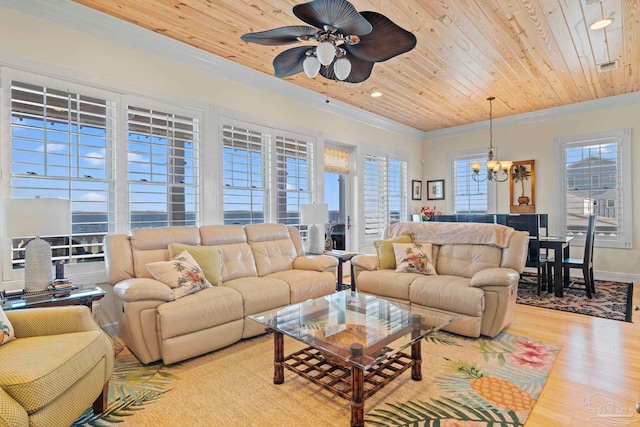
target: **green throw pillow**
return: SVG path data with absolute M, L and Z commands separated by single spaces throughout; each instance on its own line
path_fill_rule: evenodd
M 393 247 L 393 243 L 412 243 L 412 237 L 409 235 L 404 235 L 384 240 L 374 241 L 374 245 L 377 251 L 378 256 L 379 260 L 379 269 L 396 269 L 396 260 Z
M 168 247 L 170 258 L 173 259 L 186 250 L 195 260 L 202 270 L 206 278 L 211 284 L 213 286 L 217 286 L 221 285 L 221 281 L 222 255 L 219 247 L 215 246 L 193 246 L 176 243 L 171 243 Z

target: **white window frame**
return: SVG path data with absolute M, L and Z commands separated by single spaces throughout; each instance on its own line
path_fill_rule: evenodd
M 447 163 L 449 166 L 449 182 L 452 184 L 445 186 L 448 213 L 452 214 L 456 214 L 456 185 L 456 175 L 455 177 L 456 162 L 463 162 L 468 163 L 469 171 L 468 179 L 470 183 L 475 183 L 471 177 L 472 170 L 469 164 L 473 161 L 482 161 L 482 168 L 480 171 L 480 177 L 486 177 L 486 165 L 487 149 L 474 149 L 450 153 L 447 156 Z M 487 186 L 487 208 L 486 213 L 496 213 L 496 193 L 495 182 L 485 182 Z
M 360 215 L 361 231 L 361 245 L 370 245 L 376 240 L 380 239 L 386 227 L 394 223 L 406 220 L 408 216 L 408 193 L 409 189 L 408 176 L 409 163 L 407 157 L 393 153 L 387 153 L 382 150 L 366 148 L 362 151 L 361 167 L 362 175 L 360 181 L 360 206 L 362 207 Z M 390 185 L 389 179 L 394 178 L 389 175 L 389 162 L 400 162 L 400 171 L 397 177 L 395 185 Z M 366 163 L 368 158 L 374 158 L 379 162 L 377 171 L 372 171 L 368 173 Z M 397 217 L 391 218 L 390 207 L 392 203 L 400 209 Z M 378 206 L 376 214 L 371 213 L 372 205 L 367 200 L 378 200 L 372 204 Z M 368 228 L 367 221 L 374 225 Z M 395 191 L 393 195 L 389 194 L 391 190 Z M 369 183 L 369 174 L 372 179 Z M 367 219 L 367 215 L 373 216 Z
M 298 213 L 300 204 L 313 203 L 315 192 L 314 182 L 316 175 L 316 141 L 314 137 L 230 118 L 222 117 L 220 121 L 220 169 L 222 178 L 220 184 L 220 222 L 225 223 L 224 215 L 225 203 L 225 139 L 224 132 L 234 128 L 243 129 L 253 133 L 259 134 L 261 139 L 260 146 L 264 157 L 261 160 L 262 197 L 263 215 L 262 221 L 256 220 L 251 216 L 246 220 L 242 219 L 240 223 L 273 223 L 278 222 L 293 226 L 300 226 Z M 278 174 L 283 172 L 286 165 L 278 160 L 278 155 L 281 151 L 281 145 L 283 141 L 289 141 L 294 144 L 306 144 L 307 176 L 299 176 L 300 171 L 304 175 L 304 167 L 298 168 L 294 167 L 297 173 L 296 181 L 306 183 L 306 187 L 294 189 L 276 188 L 281 184 L 287 182 L 279 179 Z M 297 211 L 290 205 L 290 212 L 285 207 L 284 212 L 289 212 L 283 217 L 279 198 L 283 194 L 288 201 L 292 194 L 297 200 Z M 236 186 L 237 190 L 244 190 L 250 187 Z
M 174 156 L 169 153 L 164 157 L 167 162 L 167 169 L 166 173 L 153 174 L 161 179 L 141 182 L 139 186 L 145 186 L 159 188 L 164 187 L 166 192 L 165 197 L 167 207 L 174 205 L 170 195 L 172 186 L 185 188 L 185 207 L 191 205 L 192 207 L 181 213 L 193 215 L 193 220 L 183 221 L 179 219 L 172 220 L 171 214 L 175 212 L 178 216 L 181 212 L 167 208 L 167 226 L 199 225 L 200 221 L 200 156 L 202 125 L 203 120 L 202 111 L 190 108 L 173 105 L 164 102 L 133 96 L 123 96 L 120 105 L 120 115 L 123 119 L 119 125 L 122 135 L 118 149 L 126 152 L 125 175 L 120 178 L 126 182 L 127 188 L 122 190 L 126 192 L 126 221 L 128 230 L 132 227 L 131 215 L 133 203 L 131 186 L 139 184 L 137 180 L 130 180 L 129 164 L 135 163 L 131 157 L 137 154 L 143 158 L 148 156 L 140 153 L 132 153 L 129 147 L 128 122 L 129 124 L 128 111 L 129 107 L 149 110 L 155 114 L 159 113 L 161 119 L 164 115 L 186 117 L 193 120 L 194 125 L 193 146 L 187 150 L 192 153 L 192 157 L 187 159 L 193 162 L 191 167 L 192 173 L 186 183 L 176 182 L 175 175 L 172 171 L 172 162 L 181 160 L 182 156 Z M 164 226 L 163 224 L 148 223 L 141 226 L 148 227 Z M 153 162 L 150 167 L 157 166 L 157 162 Z M 150 150 L 154 150 L 154 146 L 150 145 Z M 157 152 L 153 157 L 159 157 Z M 144 164 L 144 162 L 137 162 L 137 164 Z M 163 175 L 166 179 L 162 180 Z
M 576 147 L 615 143 L 618 147 L 618 199 L 615 203 L 617 214 L 623 216 L 618 219 L 620 232 L 616 238 L 596 235 L 595 246 L 632 249 L 632 180 L 631 173 L 632 169 L 631 142 L 631 128 L 617 130 L 601 132 L 585 135 L 581 135 L 556 138 L 554 142 L 555 160 L 555 174 L 562 182 L 566 182 L 566 149 L 571 146 Z M 566 194 L 567 188 L 560 188 L 556 186 L 554 190 L 554 205 L 560 207 L 555 219 L 557 234 L 564 234 L 567 229 L 567 217 Z M 584 242 L 584 236 L 576 236 L 572 243 L 580 244 Z

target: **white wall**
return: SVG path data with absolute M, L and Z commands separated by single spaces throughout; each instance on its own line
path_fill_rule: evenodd
M 631 128 L 632 144 L 632 169 L 640 166 L 640 98 L 636 93 L 606 100 L 548 110 L 536 113 L 535 117 L 509 117 L 493 121 L 493 144 L 497 147 L 499 158 L 513 161 L 535 159 L 535 198 L 536 212 L 549 214 L 551 233 L 560 232 L 556 227 L 557 211 L 554 205 L 554 187 L 563 183 L 558 182 L 554 168 L 554 138 L 582 135 L 618 129 Z M 446 178 L 449 183 L 447 153 L 485 147 L 489 145 L 488 122 L 474 125 L 471 131 L 462 127 L 439 132 L 428 133 L 422 146 L 425 160 L 423 175 L 425 180 Z M 628 281 L 640 280 L 640 197 L 640 180 L 637 173 L 632 170 L 633 192 L 626 195 L 633 198 L 633 249 L 594 248 L 594 268 L 597 277 Z M 495 183 L 497 190 L 496 213 L 509 213 L 509 182 Z M 449 186 L 445 200 L 436 203 L 439 210 L 446 212 L 451 195 Z M 582 257 L 582 249 L 576 246 L 572 251 L 572 256 Z

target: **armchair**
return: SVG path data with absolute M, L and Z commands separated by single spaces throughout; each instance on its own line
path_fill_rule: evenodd
M 89 407 L 93 406 L 94 413 L 104 412 L 108 395 L 108 382 L 113 370 L 114 356 L 113 344 L 107 334 L 101 330 L 91 316 L 90 310 L 85 306 L 67 306 L 6 311 L 7 316 L 14 328 L 16 339 L 0 346 L 0 426 L 20 427 L 25 426 L 69 426 Z

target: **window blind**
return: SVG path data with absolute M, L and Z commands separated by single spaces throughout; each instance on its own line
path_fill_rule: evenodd
M 301 204 L 310 204 L 310 182 L 312 178 L 313 164 L 313 154 L 312 145 L 309 141 L 276 135 L 275 160 L 275 170 L 277 187 L 276 222 L 291 225 L 300 225 L 299 213 Z
M 127 127 L 129 206 L 131 228 L 197 225 L 198 190 L 197 182 L 198 172 L 198 158 L 199 124 L 197 119 L 168 112 L 128 105 L 127 110 Z
M 224 124 L 222 128 L 223 150 L 222 166 L 223 174 L 223 186 L 222 190 L 223 204 L 223 220 L 225 224 L 240 224 L 261 223 L 265 222 L 265 215 L 267 208 L 267 174 L 266 168 L 269 162 L 269 145 L 270 135 L 258 129 L 253 130 L 246 127 Z
M 53 247 L 53 259 L 68 262 L 99 261 L 103 260 L 102 239 L 109 230 L 113 220 L 113 199 L 112 180 L 115 125 L 114 102 L 106 99 L 54 88 L 11 80 L 11 197 L 16 198 L 49 197 L 69 199 L 71 203 L 71 236 L 50 236 L 46 238 Z M 22 266 L 24 238 L 33 237 L 25 235 L 23 239 L 14 239 L 12 247 L 12 263 L 14 268 Z

